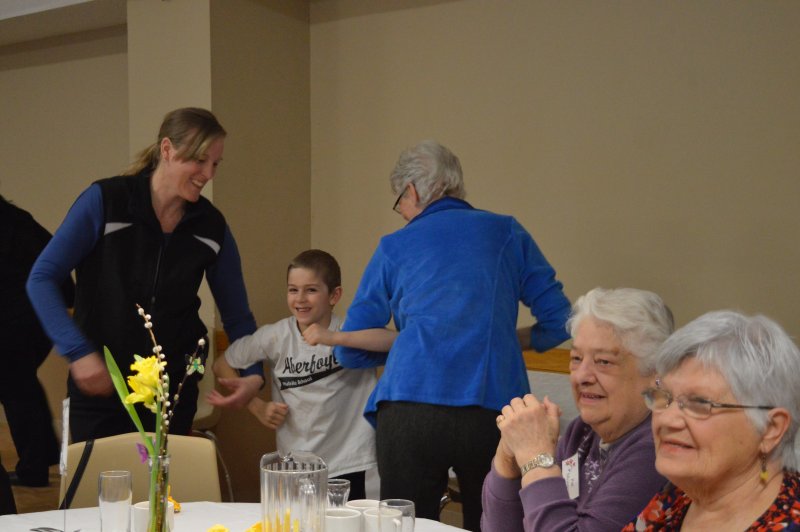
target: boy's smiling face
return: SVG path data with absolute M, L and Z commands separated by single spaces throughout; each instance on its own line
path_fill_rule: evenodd
M 309 325 L 316 323 L 326 328 L 330 325 L 333 306 L 337 303 L 341 296 L 341 287 L 337 287 L 332 293 L 323 280 L 314 270 L 299 267 L 289 270 L 287 280 L 287 303 L 292 314 L 296 317 L 300 331 L 303 332 Z

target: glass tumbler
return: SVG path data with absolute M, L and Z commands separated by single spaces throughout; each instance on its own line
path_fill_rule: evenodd
M 132 492 L 131 475 L 130 471 L 104 471 L 99 474 L 98 487 L 98 497 L 102 532 L 130 532 L 130 515 Z
M 348 500 L 350 489 L 350 481 L 346 479 L 341 479 L 335 478 L 333 479 L 328 479 L 328 489 L 327 493 L 328 503 L 328 507 L 333 508 L 343 507 Z

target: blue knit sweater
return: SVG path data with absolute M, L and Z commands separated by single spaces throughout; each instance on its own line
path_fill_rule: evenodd
M 399 333 L 389 353 L 374 353 L 356 349 L 339 347 L 334 351 L 340 363 L 347 367 L 368 367 L 386 364 L 385 370 L 365 409 L 366 418 L 373 422 L 380 401 L 406 401 L 453 406 L 475 405 L 498 410 L 514 397 L 529 392 L 528 379 L 516 333 L 517 315 L 520 301 L 530 308 L 537 322 L 532 331 L 532 347 L 540 351 L 556 346 L 568 338 L 565 323 L 570 311 L 570 304 L 555 273 L 528 232 L 514 218 L 476 209 L 460 199 L 445 197 L 431 204 L 402 229 L 382 238 L 364 273 L 354 299 L 348 311 L 343 330 L 349 331 L 386 326 L 392 318 Z

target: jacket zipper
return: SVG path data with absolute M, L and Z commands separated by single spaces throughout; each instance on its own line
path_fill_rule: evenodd
M 157 258 L 155 273 L 153 279 L 152 292 L 150 300 L 150 307 L 148 311 L 151 315 L 155 313 L 156 293 L 160 271 L 160 263 L 162 256 L 164 247 L 162 242 L 159 248 L 159 252 Z

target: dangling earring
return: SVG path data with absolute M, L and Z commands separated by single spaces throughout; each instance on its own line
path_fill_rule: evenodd
M 761 471 L 759 476 L 762 484 L 766 484 L 768 480 L 767 463 L 767 458 L 765 453 L 761 453 Z

